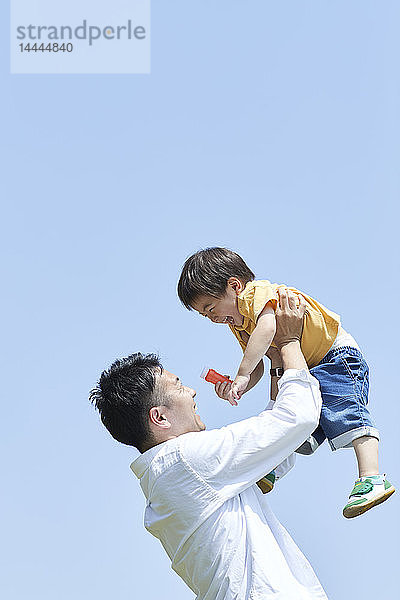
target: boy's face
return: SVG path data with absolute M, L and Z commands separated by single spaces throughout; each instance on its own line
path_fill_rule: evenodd
M 237 306 L 237 296 L 243 289 L 243 284 L 237 278 L 230 278 L 224 295 L 220 298 L 204 295 L 197 297 L 192 306 L 192 308 L 215 323 L 236 325 L 238 326 L 242 325 L 243 317 L 239 312 Z

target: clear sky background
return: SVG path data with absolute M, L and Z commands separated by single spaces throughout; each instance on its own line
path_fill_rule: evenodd
M 218 399 L 198 374 L 205 364 L 234 375 L 242 352 L 230 332 L 184 310 L 176 297 L 176 283 L 183 260 L 201 247 L 224 244 L 240 253 L 259 277 L 290 284 L 306 291 L 343 316 L 341 321 L 362 346 L 371 368 L 371 409 L 382 435 L 381 466 L 399 487 L 399 316 L 399 167 L 400 161 L 399 2 L 361 0 L 220 1 L 152 0 L 152 73 L 148 76 L 9 76 L 7 41 L 9 13 L 3 2 L 1 9 L 3 51 L 1 55 L 2 319 L 2 405 L 0 594 L 8 600 L 191 599 L 193 595 L 172 571 L 160 543 L 143 529 L 144 496 L 129 466 L 137 451 L 116 443 L 102 427 L 87 398 L 101 371 L 116 358 L 136 351 L 159 352 L 165 366 L 198 391 L 199 412 L 210 429 L 261 412 L 267 400 L 268 376 L 234 408 Z M 294 470 L 269 494 L 272 507 L 312 563 L 331 600 L 394 598 L 398 593 L 399 495 L 359 519 L 345 520 L 340 513 L 356 476 L 352 451 L 331 452 L 325 444 L 314 457 L 300 457 Z

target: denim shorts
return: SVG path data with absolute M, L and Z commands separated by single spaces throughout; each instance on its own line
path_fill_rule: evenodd
M 332 450 L 336 450 L 340 448 L 352 447 L 352 442 L 356 439 L 363 436 L 371 436 L 379 439 L 379 432 L 374 426 L 368 409 L 369 369 L 364 357 L 358 349 L 351 347 L 340 347 L 327 353 L 318 365 L 310 370 L 311 374 L 319 381 L 322 398 L 322 408 L 319 426 L 312 436 L 317 443 L 315 449 L 327 438 Z

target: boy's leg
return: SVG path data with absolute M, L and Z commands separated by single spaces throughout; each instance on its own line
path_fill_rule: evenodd
M 378 441 L 375 437 L 367 436 L 363 436 L 352 441 L 352 444 L 354 448 L 358 464 L 359 478 L 379 474 L 378 459 Z
M 311 373 L 317 378 L 320 384 L 322 399 L 322 406 L 320 423 L 332 449 L 337 450 L 341 448 L 354 448 L 361 468 L 373 470 L 377 469 L 377 443 L 379 439 L 379 433 L 373 423 L 368 409 L 369 375 L 368 365 L 359 350 L 349 347 L 343 347 L 329 352 L 319 365 L 311 369 Z
M 343 510 L 343 515 L 347 518 L 358 516 L 389 498 L 396 491 L 384 474 L 379 475 L 378 458 L 378 449 L 379 433 L 373 424 L 368 408 L 369 369 L 361 353 L 356 348 L 343 347 L 328 353 L 324 360 L 317 366 L 315 375 L 320 382 L 321 391 L 323 402 L 320 423 L 333 450 L 341 448 L 354 448 L 359 468 L 359 477 L 356 481 L 347 503 Z
M 352 441 L 358 463 L 359 477 L 350 495 L 349 500 L 343 510 L 343 515 L 347 518 L 353 518 L 362 514 L 368 510 L 388 499 L 395 491 L 394 487 L 386 478 L 385 474 L 379 475 L 378 458 L 378 439 L 368 436 L 363 436 Z
M 295 452 L 299 454 L 306 455 L 310 455 L 314 453 L 325 440 L 326 436 L 320 424 L 318 427 L 311 435 Z
M 317 428 L 311 435 L 308 439 L 304 441 L 302 445 L 298 448 L 297 448 L 295 452 L 302 455 L 310 455 L 314 453 L 323 443 L 327 438 L 321 420 Z M 325 376 L 319 377 L 320 365 L 318 365 L 315 367 L 310 369 L 310 373 L 319 381 L 320 385 L 320 389 L 322 397 L 322 401 L 324 402 L 325 380 Z

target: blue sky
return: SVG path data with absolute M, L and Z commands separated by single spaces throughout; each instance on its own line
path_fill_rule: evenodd
M 203 246 L 225 245 L 240 253 L 259 277 L 297 286 L 342 315 L 342 322 L 362 346 L 371 368 L 371 409 L 382 435 L 381 465 L 395 485 L 400 482 L 397 413 L 398 327 L 400 87 L 398 70 L 400 9 L 397 2 L 303 0 L 279 2 L 225 0 L 194 2 L 152 0 L 152 75 L 10 76 L 7 51 L 1 57 L 2 246 L 3 268 L 2 316 L 2 512 L 3 516 L 0 591 L 9 600 L 157 599 L 183 600 L 194 596 L 171 570 L 160 544 L 142 528 L 144 500 L 129 465 L 136 451 L 118 444 L 102 428 L 86 397 L 103 369 L 117 357 L 136 351 L 159 352 L 165 366 L 198 390 L 199 412 L 210 429 L 252 415 L 265 407 L 268 384 L 266 376 L 236 409 L 220 401 L 198 375 L 205 364 L 232 375 L 240 359 L 240 349 L 230 332 L 186 311 L 176 299 L 176 284 L 184 258 Z M 344 520 L 340 513 L 356 474 L 352 451 L 331 452 L 325 445 L 314 457 L 300 457 L 295 470 L 277 485 L 269 502 L 311 562 L 331 599 L 393 597 L 397 594 L 399 506 L 398 496 L 360 519 Z M 2 23 L 8 23 L 8 10 L 1 6 Z

